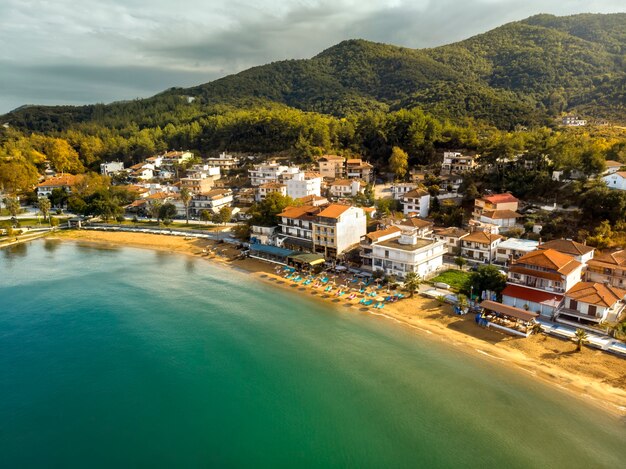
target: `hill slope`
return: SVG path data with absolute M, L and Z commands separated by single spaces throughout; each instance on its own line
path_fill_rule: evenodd
M 42 131 L 66 128 L 76 122 L 127 119 L 140 125 L 164 125 L 162 114 L 177 115 L 184 121 L 206 112 L 206 107 L 224 104 L 236 106 L 275 103 L 304 110 L 336 115 L 410 107 L 420 107 L 438 116 L 454 118 L 471 117 L 484 120 L 504 128 L 545 123 L 551 117 L 563 112 L 581 112 L 589 116 L 624 121 L 626 116 L 626 14 L 599 15 L 586 14 L 567 17 L 540 15 L 505 25 L 488 32 L 457 43 L 430 49 L 417 50 L 359 40 L 345 41 L 324 51 L 311 59 L 283 61 L 257 67 L 192 88 L 173 88 L 151 98 L 125 103 L 76 107 L 29 107 L 15 111 L 0 119 L 18 126 Z M 192 104 L 187 104 L 186 95 L 197 98 Z

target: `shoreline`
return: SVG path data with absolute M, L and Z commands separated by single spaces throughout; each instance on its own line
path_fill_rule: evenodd
M 626 418 L 626 360 L 585 346 L 582 353 L 573 352 L 575 345 L 570 342 L 545 335 L 518 338 L 478 327 L 470 317 L 453 315 L 449 305 L 440 306 L 437 301 L 417 295 L 394 303 L 386 304 L 384 310 L 369 308 L 358 303 L 359 296 L 350 302 L 344 297 L 326 294 L 321 290 L 288 281 L 274 271 L 276 265 L 253 259 L 235 260 L 238 251 L 229 245 L 203 239 L 191 239 L 153 234 L 91 231 L 62 231 L 45 239 L 124 247 L 142 248 L 189 255 L 211 261 L 214 265 L 234 269 L 252 276 L 263 283 L 301 294 L 306 293 L 307 297 L 333 307 L 339 312 L 353 312 L 370 315 L 414 330 L 417 334 L 446 344 L 464 353 L 506 366 L 510 370 L 527 374 L 551 386 L 555 386 L 584 401 L 588 405 L 596 406 L 618 418 Z

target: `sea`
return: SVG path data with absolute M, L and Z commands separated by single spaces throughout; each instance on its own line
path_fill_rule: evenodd
M 157 251 L 50 240 L 41 240 L 0 250 L 0 468 L 107 468 L 111 467 L 270 468 L 603 468 L 625 467 L 626 422 L 533 377 L 431 339 L 383 318 L 365 314 L 355 308 L 331 307 L 296 289 L 281 289 L 254 279 L 250 274 L 209 263 L 203 259 Z

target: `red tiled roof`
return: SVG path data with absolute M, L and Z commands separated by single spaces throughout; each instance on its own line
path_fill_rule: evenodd
M 509 284 L 502 292 L 502 296 L 507 296 L 520 299 L 525 301 L 537 303 L 544 303 L 555 306 L 562 300 L 563 296 L 554 293 L 546 292 Z
M 494 210 L 492 211 L 485 211 L 480 215 L 493 220 L 504 219 L 519 218 L 523 216 L 514 211 L 510 210 Z
M 65 174 L 65 175 L 53 177 L 45 180 L 37 185 L 37 187 L 52 187 L 71 186 L 75 184 L 80 177 L 75 175 L 69 174 Z
M 328 218 L 337 218 L 352 206 L 346 205 L 336 204 L 332 204 L 322 210 L 317 216 Z
M 402 230 L 394 226 L 392 226 L 381 230 L 379 230 L 366 234 L 366 237 L 370 239 L 371 241 L 375 241 L 382 237 L 396 233 L 400 233 L 401 231 Z
M 526 264 L 554 270 L 562 274 L 567 275 L 582 265 L 571 256 L 552 249 L 546 249 L 542 250 L 538 250 L 527 253 L 515 261 L 513 265 Z
M 487 196 L 482 197 L 482 199 L 493 204 L 505 203 L 518 202 L 520 201 L 510 193 L 504 193 L 502 194 L 498 194 Z
M 594 251 L 594 248 L 589 246 L 578 243 L 572 240 L 560 239 L 557 239 L 543 243 L 538 246 L 538 249 L 553 249 L 559 252 L 575 256 L 587 254 L 590 252 Z

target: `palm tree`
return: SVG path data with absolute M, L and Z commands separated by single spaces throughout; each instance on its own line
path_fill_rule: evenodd
M 185 209 L 186 219 L 186 224 L 190 223 L 189 222 L 189 205 L 191 201 L 192 197 L 192 195 L 188 188 L 185 187 L 181 189 L 180 193 L 180 197 Z
M 404 285 L 404 289 L 410 293 L 410 297 L 413 297 L 414 293 L 418 290 L 420 285 L 422 281 L 420 275 L 414 272 L 408 272 L 405 278 Z
M 575 336 L 572 340 L 576 343 L 576 351 L 579 352 L 582 350 L 583 345 L 588 343 L 589 342 L 587 333 L 584 329 L 578 328 L 575 332 Z
M 51 206 L 51 204 L 50 200 L 46 197 L 42 197 L 38 199 L 38 206 L 41 213 L 44 219 L 44 221 L 48 219 Z
M 148 210 L 152 218 L 157 218 L 157 222 L 160 226 L 160 212 L 162 205 L 163 205 L 161 201 L 157 200 L 154 200 L 149 203 Z
M 457 297 L 457 305 L 460 310 L 465 310 L 468 308 L 469 304 L 467 296 L 463 295 L 464 294 L 459 294 Z
M 4 202 L 5 206 L 9 213 L 12 217 L 16 217 L 18 214 L 20 210 L 20 204 L 18 199 L 16 198 L 8 197 L 4 199 Z

